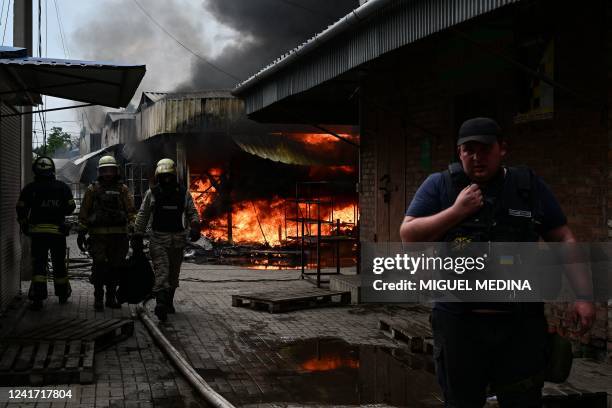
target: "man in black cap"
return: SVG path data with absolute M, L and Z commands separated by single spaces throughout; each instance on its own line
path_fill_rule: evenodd
M 540 238 L 553 242 L 576 242 L 558 202 L 547 185 L 530 170 L 524 167 L 505 167 L 501 164 L 508 149 L 500 128 L 491 118 L 474 118 L 464 122 L 459 131 L 457 143 L 457 151 L 460 162 L 449 166 L 449 170 L 430 175 L 416 192 L 399 230 L 403 242 L 461 241 L 482 242 L 537 242 Z M 434 336 L 434 355 L 438 380 L 443 390 L 447 407 L 481 407 L 485 404 L 487 385 L 495 392 L 501 407 L 541 407 L 542 373 L 547 362 L 547 326 L 542 303 L 511 304 L 507 303 L 437 302 L 432 313 L 432 325 Z M 573 308 L 585 332 L 592 325 L 594 314 L 591 285 L 585 283 Z M 528 195 L 520 189 L 527 185 Z

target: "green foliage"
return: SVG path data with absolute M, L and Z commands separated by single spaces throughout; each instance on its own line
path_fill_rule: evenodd
M 33 150 L 36 154 L 41 155 L 46 155 L 52 157 L 54 156 L 56 152 L 72 148 L 73 144 L 71 137 L 69 133 L 63 131 L 62 127 L 52 127 L 50 132 L 47 137 L 47 144 L 46 149 L 42 145 L 38 147 Z

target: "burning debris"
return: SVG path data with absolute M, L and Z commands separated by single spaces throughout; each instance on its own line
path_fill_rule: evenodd
M 358 221 L 357 199 L 354 189 L 356 178 L 355 149 L 332 135 L 311 133 L 292 133 L 281 136 L 287 143 L 277 151 L 267 148 L 278 144 L 246 136 L 235 142 L 241 149 L 227 156 L 224 164 L 209 162 L 194 153 L 190 161 L 190 192 L 203 220 L 202 233 L 211 243 L 212 249 L 197 248 L 193 255 L 197 260 L 226 261 L 237 262 L 263 268 L 275 266 L 296 267 L 301 263 L 312 264 L 314 251 L 323 251 L 320 246 L 314 247 L 318 238 L 331 236 L 356 238 Z M 323 264 L 329 258 L 343 257 L 351 260 L 355 259 L 354 248 L 324 254 Z M 346 138 L 357 140 L 357 136 L 346 134 Z
M 357 223 L 356 198 L 350 188 L 350 182 L 355 180 L 354 159 L 347 156 L 344 144 L 334 136 L 323 134 L 292 134 L 285 137 L 296 145 L 292 150 L 285 150 L 279 163 L 265 171 L 261 171 L 262 161 L 253 162 L 252 166 L 231 166 L 224 169 L 219 167 L 204 168 L 203 163 L 198 163 L 198 168 L 203 169 L 199 175 L 192 174 L 190 190 L 195 203 L 204 221 L 202 232 L 206 237 L 215 242 L 225 241 L 231 244 L 258 244 L 274 247 L 288 247 L 300 235 L 298 218 L 321 219 L 321 234 L 328 235 L 334 232 L 332 222 L 339 220 L 342 225 Z M 334 204 L 314 208 L 308 203 L 300 203 L 296 201 L 295 183 L 300 181 L 319 182 L 326 179 L 348 181 L 349 189 L 328 192 L 330 196 L 323 199 Z M 289 167 L 301 169 L 292 181 L 269 186 Z M 310 157 L 318 166 L 304 166 L 302 157 Z M 318 226 L 308 224 L 307 231 L 317 233 Z M 271 152 L 266 152 L 266 158 L 271 159 Z M 261 189 L 261 185 L 267 185 L 268 189 Z

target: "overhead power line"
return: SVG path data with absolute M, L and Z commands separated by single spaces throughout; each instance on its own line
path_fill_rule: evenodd
M 61 42 L 65 57 L 68 58 L 70 57 L 70 54 L 65 37 L 63 26 L 60 14 L 59 7 L 56 0 L 54 0 L 54 5 L 56 13 L 56 17 L 58 22 L 58 26 L 60 37 Z
M 143 13 L 159 28 L 168 36 L 172 39 L 183 48 L 196 57 L 214 69 L 220 72 L 237 81 L 241 81 L 242 79 L 232 74 L 198 54 L 192 50 L 184 44 L 161 25 L 152 15 L 147 12 L 137 0 L 133 0 L 134 2 Z

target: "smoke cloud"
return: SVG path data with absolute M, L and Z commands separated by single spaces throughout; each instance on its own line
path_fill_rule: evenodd
M 165 29 L 185 46 L 225 71 L 242 80 L 279 56 L 322 30 L 358 5 L 358 0 L 206 0 L 197 2 L 186 0 L 138 0 L 139 4 Z M 70 34 L 70 43 L 76 48 L 73 57 L 148 65 L 141 89 L 159 91 L 219 89 L 233 87 L 238 80 L 216 70 L 178 44 L 140 10 L 135 0 L 108 0 L 95 7 L 95 11 L 82 20 Z
M 358 0 L 255 0 L 207 0 L 204 4 L 205 9 L 224 25 L 239 33 L 235 40 L 227 44 L 213 62 L 241 80 L 245 79 L 281 55 L 307 40 L 358 6 Z M 213 87 L 229 88 L 237 84 L 236 80 L 216 70 L 200 60 L 195 60 L 191 67 L 190 79 L 181 85 L 179 89 L 197 89 Z
M 139 4 L 165 29 L 185 46 L 231 75 L 226 75 L 192 54 L 180 45 L 152 21 L 138 6 L 134 0 L 107 0 L 94 7 L 94 12 L 88 13 L 69 34 L 73 58 L 89 59 L 147 65 L 147 72 L 140 87 L 136 92 L 132 104 L 136 104 L 143 90 L 165 92 L 231 88 L 279 56 L 300 44 L 358 6 L 358 0 L 204 0 L 200 1 L 180 0 L 138 0 Z M 108 109 L 96 107 L 86 110 L 93 131 L 99 130 Z

